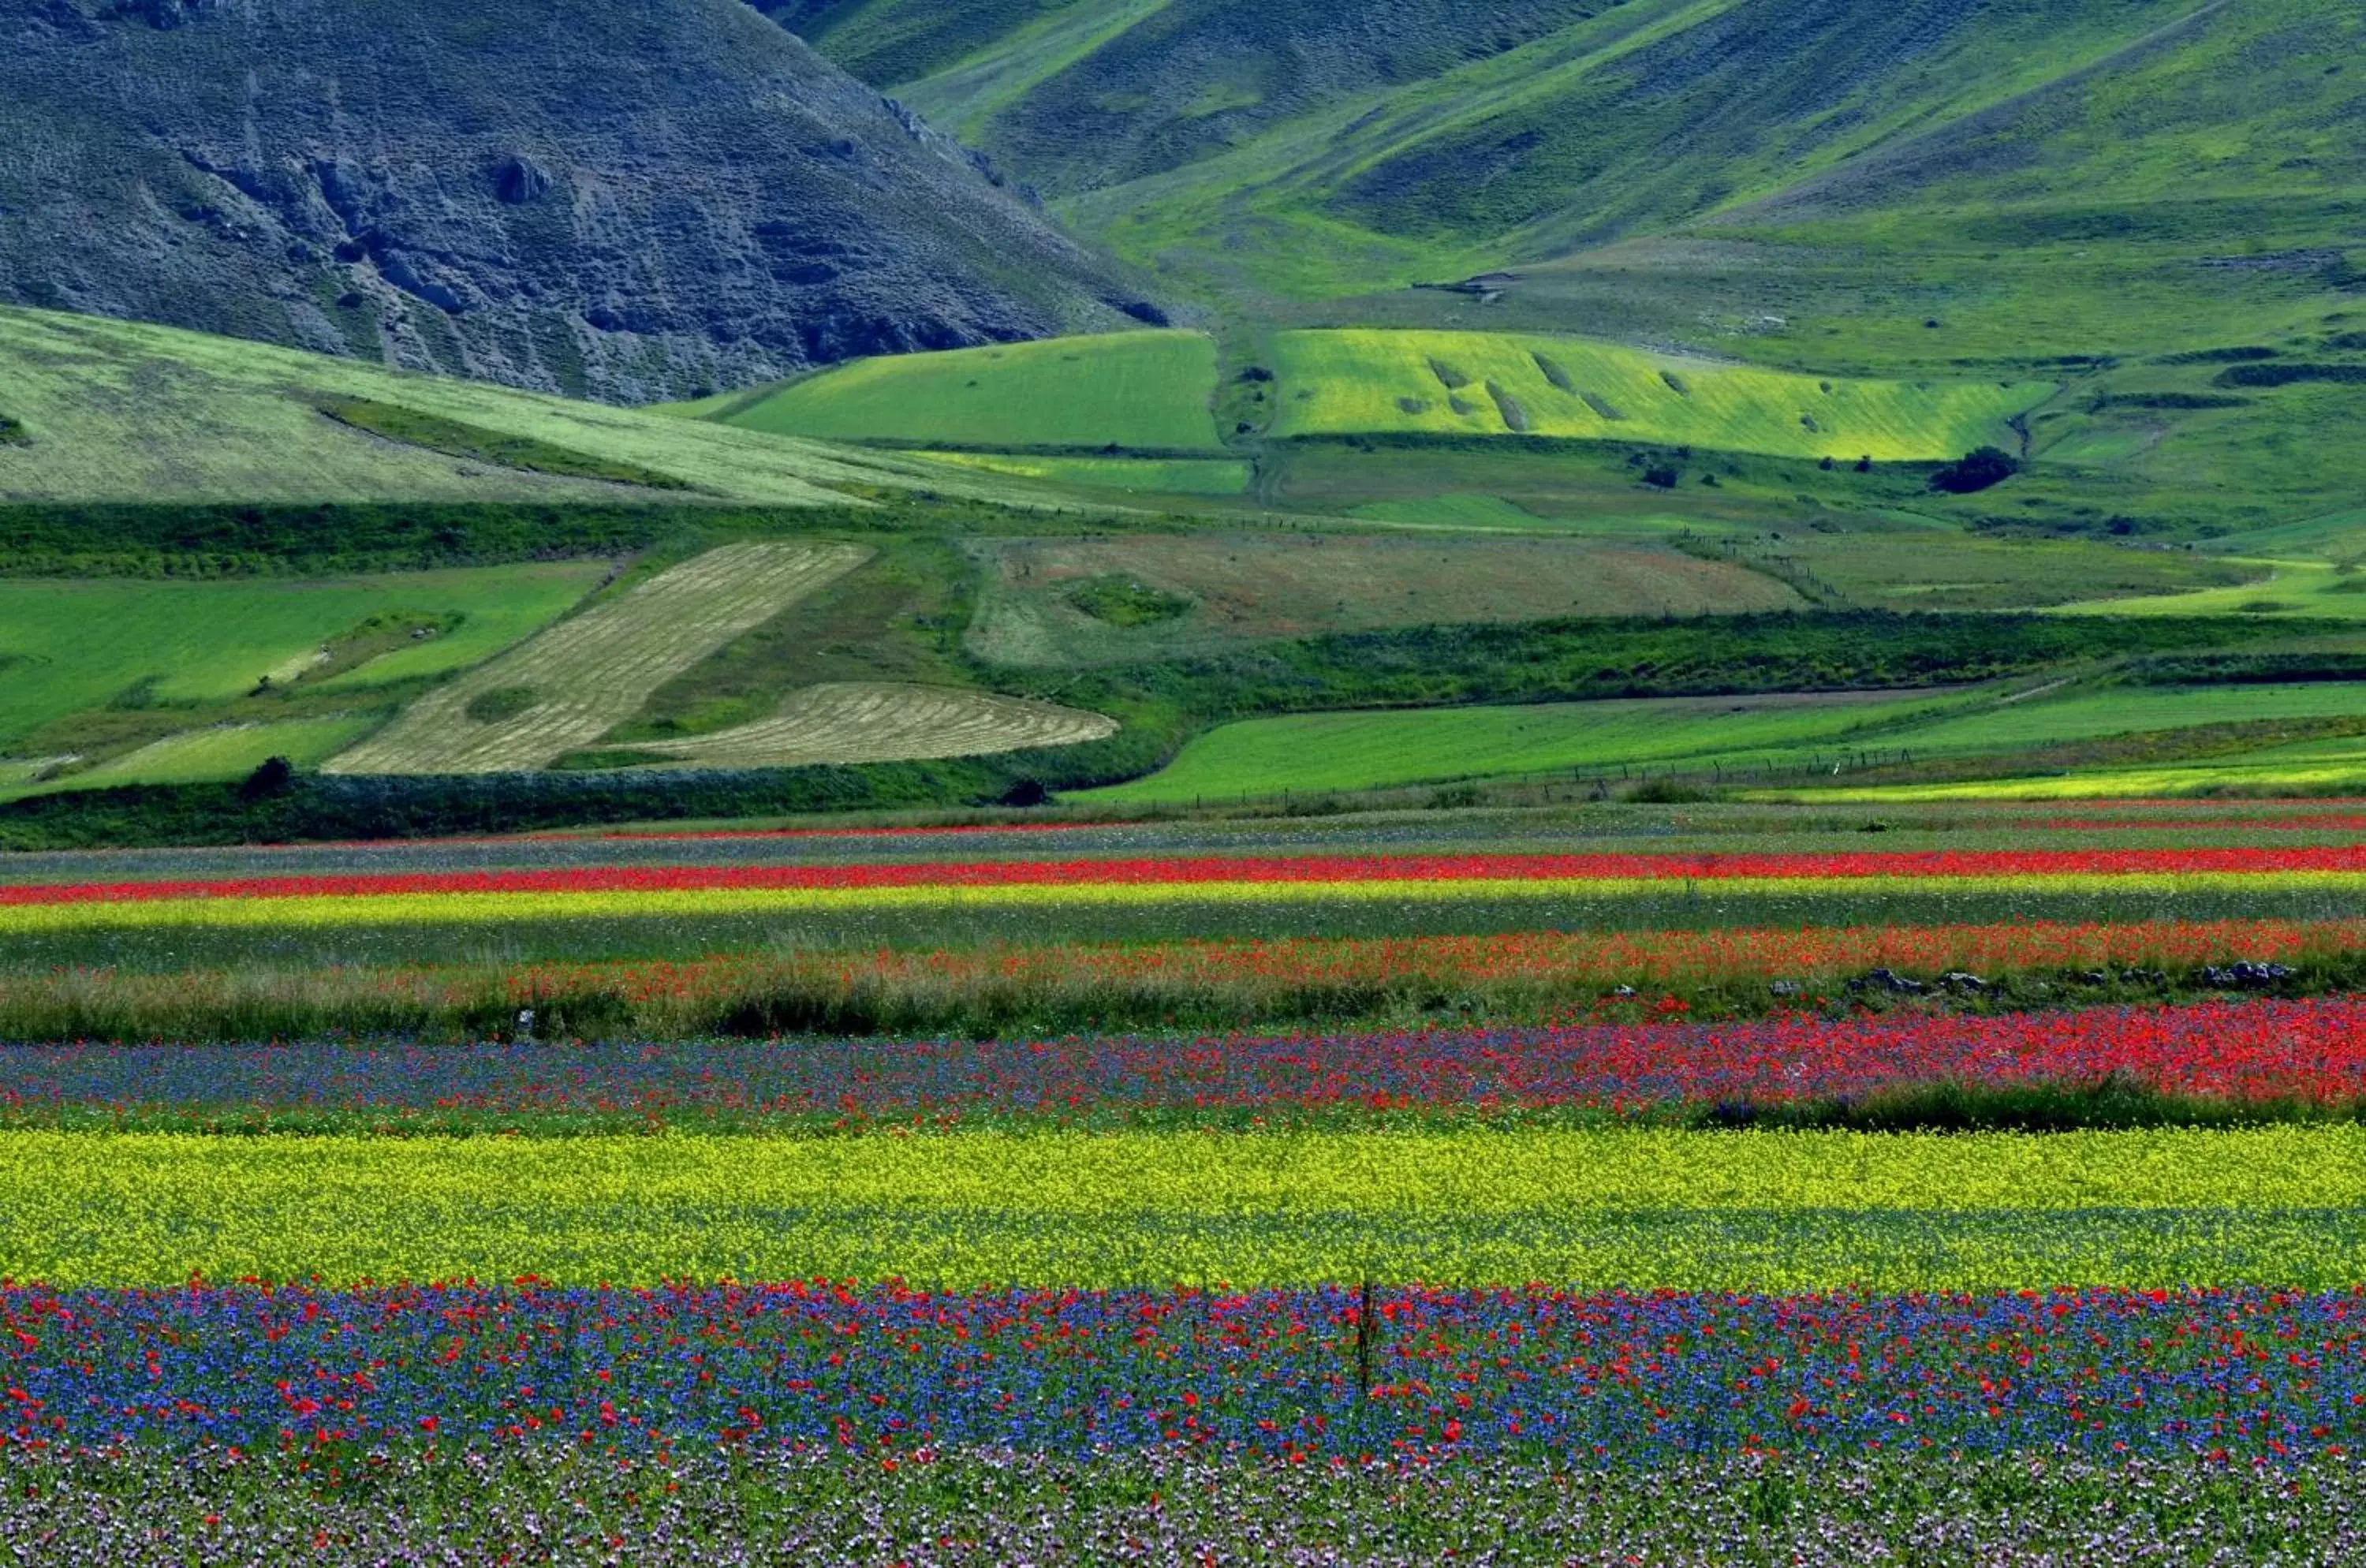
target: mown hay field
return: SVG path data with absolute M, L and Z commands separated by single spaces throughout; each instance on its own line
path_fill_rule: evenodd
M 1278 333 L 1272 347 L 1278 436 L 1390 433 L 1499 435 L 1517 434 L 1704 447 L 1808 458 L 1890 461 L 1950 458 L 1985 444 L 2018 446 L 2006 423 L 2056 395 L 2052 382 L 1955 381 L 1909 382 L 1827 378 L 1652 353 L 1584 340 L 1498 333 L 1326 329 Z
M 775 716 L 713 734 L 635 748 L 716 767 L 757 768 L 952 758 L 1082 743 L 1114 735 L 1119 726 L 1102 716 L 1051 704 L 971 691 L 890 682 L 834 682 L 807 687 L 791 694 Z
M 332 761 L 329 771 L 348 773 L 467 773 L 533 770 L 592 741 L 628 718 L 662 683 L 863 562 L 869 551 L 847 544 L 769 542 L 728 546 L 707 552 L 568 621 L 420 699 L 384 731 Z
M 1220 448 L 1209 403 L 1217 375 L 1214 341 L 1199 333 L 1161 331 L 1070 338 L 857 361 L 784 387 L 768 396 L 710 400 L 682 411 L 749 430 L 785 435 L 1004 448 L 1103 446 L 1188 451 Z

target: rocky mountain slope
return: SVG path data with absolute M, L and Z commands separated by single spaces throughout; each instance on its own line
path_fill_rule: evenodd
M 519 0 L 405 0 L 401 6 L 320 5 L 298 0 L 0 0 L 0 300 L 148 320 L 612 400 L 641 400 L 772 378 L 849 356 L 1121 326 L 1159 315 L 1130 283 L 963 152 L 736 0 L 661 0 L 558 7 Z

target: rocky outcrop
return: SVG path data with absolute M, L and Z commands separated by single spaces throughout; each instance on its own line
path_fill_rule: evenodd
M 965 153 L 735 0 L 631 0 L 631 4 L 554 6 L 534 0 L 408 0 L 397 6 L 304 0 L 0 0 L 0 300 L 145 319 L 546 389 L 636 401 L 752 383 L 855 355 L 939 348 L 1116 326 L 1156 313 L 1138 290 Z

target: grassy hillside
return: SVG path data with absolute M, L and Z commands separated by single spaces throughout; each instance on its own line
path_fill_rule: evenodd
M 2007 423 L 2056 395 L 2056 385 L 2038 381 L 1890 383 L 1834 380 L 1647 353 L 1579 340 L 1470 333 L 1334 331 L 1281 333 L 1273 343 L 1277 415 L 1272 434 L 1283 436 L 1375 432 L 1544 435 L 1696 446 L 1814 458 L 1949 459 L 1984 444 L 2019 445 Z
M 690 496 L 789 506 L 845 506 L 873 491 L 917 490 L 1023 500 L 1027 487 L 886 455 L 855 454 L 714 424 L 430 377 L 175 329 L 41 311 L 0 309 L 0 389 L 20 434 L 0 448 L 0 502 L 59 499 L 148 502 L 370 500 L 677 502 Z M 637 470 L 665 482 L 639 485 L 582 476 Z M 524 451 L 535 468 L 507 466 Z M 355 415 L 354 400 L 376 413 Z
M 1202 334 L 1177 332 L 1144 332 L 859 361 L 777 389 L 686 405 L 684 412 L 744 429 L 784 435 L 1001 448 L 1118 446 L 1175 451 L 1212 450 L 1219 446 L 1209 406 L 1216 377 L 1216 345 Z
M 1950 459 L 1983 444 L 2021 444 L 2010 423 L 2056 395 L 2057 386 L 2044 380 L 1878 382 L 1803 376 L 1571 338 L 1495 333 L 1335 330 L 1282 332 L 1229 395 L 1268 421 L 1261 434 L 1275 437 L 1368 434 L 1519 434 L 1880 461 Z M 800 436 L 1005 448 L 1216 449 L 1217 346 L 1199 333 L 1145 333 L 862 361 L 780 389 L 683 405 L 681 412 L 744 428 Z M 1042 477 L 1092 480 L 1122 475 L 1045 469 Z
M 2134 114 L 2184 143 L 2136 158 L 2151 186 L 2171 161 L 2202 159 L 2214 185 L 2306 190 L 2313 181 L 2285 146 L 2236 148 L 2215 130 L 2234 122 L 2291 134 L 2337 122 L 2356 85 L 2320 75 L 2354 45 L 2354 16 L 2323 0 L 2226 6 L 2209 0 L 1918 0 L 1902 6 L 1858 0 L 1637 0 L 1622 6 L 1546 0 L 1490 8 L 1484 26 L 1441 0 L 1241 6 L 1195 0 L 1121 6 L 980 3 L 944 8 L 896 0 L 832 0 L 783 12 L 822 48 L 984 146 L 1132 254 L 1154 259 L 1182 244 L 1211 276 L 1234 262 L 1336 293 L 1451 257 L 1523 259 L 1673 226 L 1849 173 L 1887 202 L 1924 185 L 1985 173 L 2025 199 L 2055 194 L 2026 176 L 2031 149 L 1922 167 L 1914 159 L 1974 137 L 2007 139 L 2016 117 L 2089 114 L 2086 125 L 2049 138 L 2056 164 L 2120 172 L 2129 153 L 2100 145 Z M 2064 178 L 2061 188 L 2084 200 L 2125 199 L 2125 188 Z M 882 47 L 889 37 L 912 38 L 923 15 L 935 18 L 925 49 Z M 1369 243 L 1308 244 L 1327 225 L 1341 225 Z

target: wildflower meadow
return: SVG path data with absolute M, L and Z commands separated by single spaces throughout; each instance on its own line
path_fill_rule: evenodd
M 1728 809 L 1433 829 L 1385 819 L 883 834 L 692 834 L 25 857 L 0 887 L 0 1468 L 18 1559 L 137 1562 L 2344 1562 L 2359 1539 L 2366 1397 L 2366 854 L 2339 807 L 1953 811 L 1876 824 Z

